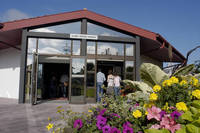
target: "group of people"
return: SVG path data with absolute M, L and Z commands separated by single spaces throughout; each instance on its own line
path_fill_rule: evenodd
M 52 78 L 50 79 L 49 86 L 50 91 L 49 98 L 63 97 L 67 97 L 68 91 L 69 78 L 68 78 L 67 74 L 60 75 L 62 76 L 60 77 L 59 82 L 57 79 L 55 75 L 56 74 L 52 74 Z
M 114 96 L 119 96 L 120 94 L 120 83 L 121 79 L 119 75 L 118 76 L 117 72 L 114 72 L 113 74 L 112 70 L 109 70 L 107 78 L 107 85 L 106 94 L 109 96 L 116 95 Z M 100 102 L 101 100 L 102 95 L 103 97 L 103 89 L 102 87 L 104 83 L 106 80 L 105 74 L 101 72 L 101 69 L 99 69 L 97 75 L 97 102 Z

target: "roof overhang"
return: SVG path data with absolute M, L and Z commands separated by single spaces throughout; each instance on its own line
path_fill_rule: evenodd
M 83 18 L 87 18 L 88 19 L 96 22 L 127 33 L 131 35 L 135 35 L 140 36 L 141 40 L 141 53 L 142 53 L 163 62 L 168 61 L 179 62 L 183 62 L 185 59 L 185 57 L 160 35 L 156 33 L 137 27 L 117 20 L 86 10 L 81 10 L 77 11 L 50 15 L 40 17 L 25 19 L 14 21 L 7 22 L 3 23 L 3 27 L 0 30 L 0 41 L 2 41 L 2 39 L 13 46 L 18 45 L 20 44 L 21 40 L 22 29 L 41 26 L 49 24 L 62 23 L 68 21 L 78 20 Z M 173 58 L 169 60 L 168 51 L 169 46 L 170 46 L 172 46 Z M 10 46 L 4 44 L 0 42 L 0 49 L 5 48 Z

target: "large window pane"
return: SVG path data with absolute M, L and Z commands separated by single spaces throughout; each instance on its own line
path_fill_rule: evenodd
M 28 38 L 28 48 L 27 52 L 29 53 L 33 53 L 36 52 L 36 38 Z
M 124 37 L 132 37 L 128 35 L 127 35 L 111 29 L 103 27 L 104 26 L 100 26 L 89 22 L 87 24 L 88 30 L 87 28 L 88 34 L 95 35 L 109 36 Z
M 87 86 L 92 87 L 96 86 L 95 85 L 95 74 L 93 73 L 87 73 Z
M 126 66 L 126 72 L 133 72 L 134 64 L 134 62 L 132 61 L 126 61 L 125 68 Z
M 75 77 L 77 78 L 72 78 L 71 89 L 72 92 L 71 93 L 72 96 L 79 96 L 84 95 L 84 78 L 79 77 L 81 78 Z
M 80 41 L 73 40 L 73 55 L 80 55 Z
M 85 59 L 79 58 L 73 58 L 72 61 L 72 75 L 73 73 L 72 77 L 75 73 L 75 75 L 83 75 L 84 77 L 83 73 L 84 74 L 85 63 Z
M 124 44 L 120 43 L 114 43 L 102 42 L 98 42 L 97 47 L 97 54 L 100 55 L 112 55 L 123 56 L 124 54 Z
M 53 39 L 39 39 L 38 49 L 38 53 L 47 54 L 70 54 L 71 52 L 71 41 L 69 40 Z
M 134 56 L 134 45 L 132 44 L 126 44 L 126 56 Z
M 87 45 L 87 54 L 95 54 L 95 42 L 89 42 L 88 40 Z
M 87 62 L 87 71 L 95 71 L 95 60 L 93 59 L 88 59 Z
M 31 30 L 29 31 L 36 32 L 41 32 L 56 33 L 81 33 L 81 22 L 74 22 L 72 23 L 63 24 L 52 26 L 44 27 Z

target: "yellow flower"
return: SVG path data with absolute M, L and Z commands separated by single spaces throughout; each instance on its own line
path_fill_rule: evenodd
M 168 102 L 166 102 L 164 107 L 162 108 L 167 111 L 169 109 Z
M 92 110 L 88 110 L 88 112 L 94 112 Z
M 146 104 L 146 103 L 142 106 L 145 108 L 151 108 L 154 104 L 155 103 L 150 103 Z
M 150 94 L 150 98 L 149 96 L 150 101 L 156 101 L 158 97 L 156 93 L 154 93 Z
M 50 123 L 45 127 L 49 130 L 48 131 L 52 128 L 53 128 L 53 124 L 51 123 Z
M 170 80 L 165 80 L 162 84 L 163 87 L 167 86 L 171 86 L 172 84 L 172 80 L 168 79 Z
M 137 110 L 133 112 L 132 115 L 136 118 L 138 118 L 142 116 L 142 114 L 140 110 Z
M 190 82 L 191 85 L 196 86 L 197 86 L 198 82 L 199 82 L 197 78 L 193 77 L 192 76 L 192 80 Z
M 186 80 L 182 80 L 180 83 L 181 86 L 183 86 L 187 85 L 187 81 Z
M 178 102 L 180 103 L 176 103 L 176 108 L 180 111 L 187 111 L 188 109 L 185 103 L 183 102 Z
M 153 91 L 156 92 L 160 91 L 161 90 L 161 86 L 160 85 L 156 85 L 153 87 Z
M 177 78 L 173 76 L 170 78 L 170 79 L 173 84 L 178 83 L 179 83 L 179 82 L 178 78 Z
M 197 89 L 193 91 L 192 94 L 192 95 L 198 99 L 200 99 L 200 90 Z
M 146 110 L 145 115 L 148 115 L 148 111 L 147 112 Z

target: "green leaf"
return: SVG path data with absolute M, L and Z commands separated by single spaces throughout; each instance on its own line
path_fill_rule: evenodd
M 187 132 L 190 133 L 200 133 L 200 128 L 192 124 L 187 124 L 186 127 Z
M 186 75 L 190 73 L 194 68 L 194 64 L 190 64 L 190 65 L 183 67 L 177 70 L 172 76 L 180 77 L 182 75 Z
M 148 129 L 143 132 L 148 133 L 170 133 L 169 130 L 164 129 L 160 130 L 156 129 Z
M 199 119 L 192 122 L 193 125 L 199 127 L 200 129 L 200 117 Z
M 193 121 L 192 114 L 190 111 L 186 111 L 185 113 L 181 115 L 181 118 L 184 120 Z
M 143 63 L 140 68 L 140 76 L 143 82 L 144 82 L 150 86 L 152 87 L 157 84 L 161 84 L 161 82 L 167 79 L 169 79 L 169 75 L 167 75 L 163 70 L 162 72 L 161 68 L 153 64 L 149 63 Z
M 187 133 L 186 130 L 186 126 L 185 125 L 181 125 L 181 129 L 177 130 L 176 133 Z
M 193 114 L 195 114 L 199 113 L 199 110 L 197 108 L 190 106 L 190 109 Z
M 192 102 L 192 106 L 198 109 L 200 109 L 200 100 L 195 100 Z

